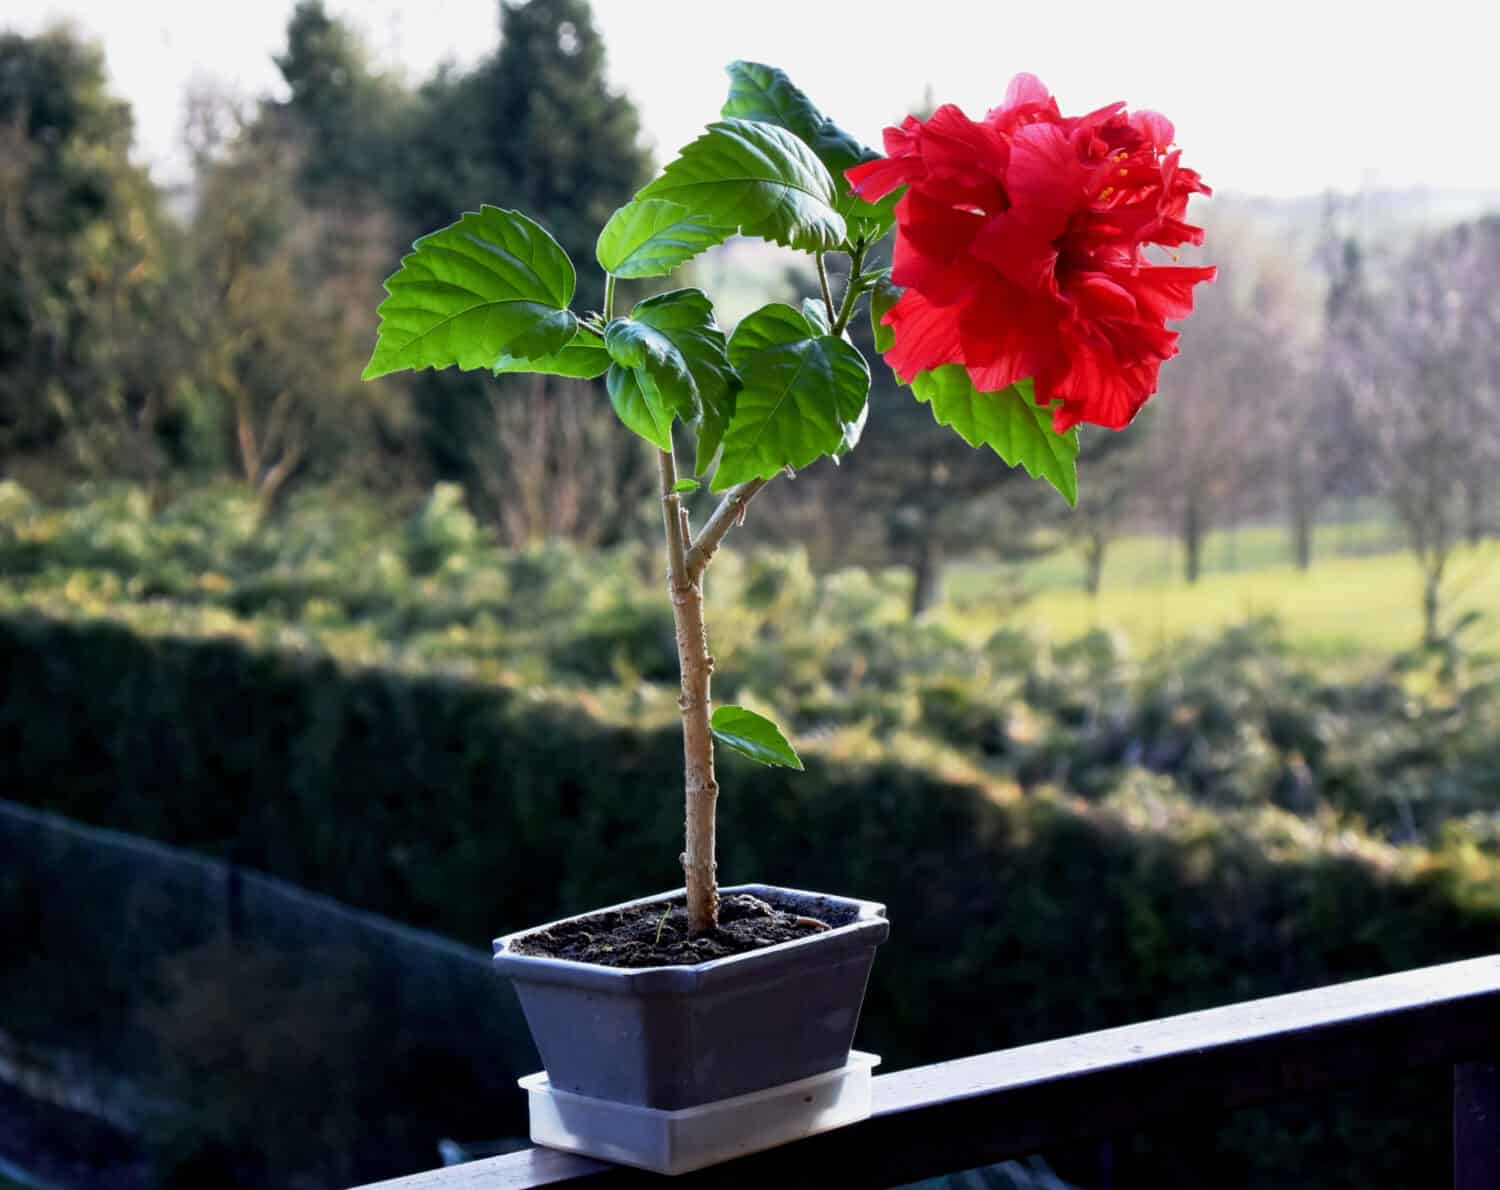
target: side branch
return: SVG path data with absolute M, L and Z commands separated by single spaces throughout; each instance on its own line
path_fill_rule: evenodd
M 770 480 L 754 479 L 738 485 L 725 495 L 698 535 L 696 541 L 686 553 L 686 572 L 695 583 L 702 574 L 730 528 L 742 520 L 748 503 Z

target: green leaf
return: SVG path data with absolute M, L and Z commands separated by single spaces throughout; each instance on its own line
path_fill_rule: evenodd
M 1052 430 L 1052 412 L 1035 404 L 1032 382 L 1029 378 L 998 392 L 976 392 L 964 367 L 952 364 L 915 375 L 910 386 L 917 399 L 929 404 L 936 421 L 955 430 L 971 447 L 988 446 L 1010 466 L 1022 466 L 1031 476 L 1051 483 L 1071 506 L 1077 503 L 1076 463 L 1079 447 L 1076 427 L 1061 435 Z
M 734 233 L 735 227 L 710 224 L 698 218 L 686 206 L 668 199 L 636 199 L 617 210 L 598 236 L 596 255 L 603 269 L 619 277 L 639 278 L 665 275 L 701 252 L 722 242 Z
M 682 353 L 668 336 L 645 321 L 632 318 L 620 318 L 607 325 L 604 340 L 610 359 L 618 366 L 632 369 L 640 386 L 655 394 L 658 404 L 687 420 L 696 416 L 699 408 L 696 386 Z
M 580 379 L 593 379 L 603 374 L 608 368 L 611 362 L 601 336 L 581 326 L 572 339 L 559 351 L 551 355 L 529 360 L 503 354 L 491 370 L 497 375 L 512 373 L 540 373 Z
M 804 318 L 817 334 L 828 334 L 832 330 L 825 303 L 819 298 L 808 297 L 803 299 L 801 310 Z
M 833 250 L 843 242 L 848 226 L 835 208 L 837 198 L 833 178 L 807 145 L 786 130 L 773 125 L 737 119 L 728 119 L 712 124 L 635 197 L 637 201 L 649 198 L 667 199 L 688 209 L 698 223 L 719 227 L 735 227 L 747 235 L 768 239 L 784 246 L 812 252 Z
M 783 303 L 771 303 L 747 315 L 737 326 L 728 344 L 728 358 L 735 369 L 743 369 L 757 353 L 773 348 L 817 337 L 827 332 L 819 331 L 805 313 Z
M 869 403 L 867 400 L 862 406 L 857 417 L 851 422 L 846 423 L 843 428 L 843 440 L 833 456 L 836 463 L 856 447 L 861 439 L 869 415 Z
M 799 469 L 824 456 L 837 453 L 859 434 L 855 428 L 865 407 L 870 380 L 869 370 L 861 354 L 842 338 L 817 334 L 800 311 L 775 303 L 753 313 L 741 322 L 730 342 L 729 356 L 740 374 L 742 384 L 712 486 L 716 491 L 753 478 L 769 478 L 787 466 Z
M 608 372 L 606 383 L 612 405 L 621 422 L 630 430 L 662 450 L 672 450 L 671 428 L 674 418 L 672 411 L 659 405 L 659 394 L 647 392 L 639 382 L 635 370 L 612 365 Z
M 711 718 L 711 732 L 720 742 L 751 759 L 766 765 L 788 767 L 802 772 L 804 766 L 797 753 L 775 723 L 761 715 L 737 705 L 724 705 L 715 709 Z
M 692 493 L 698 490 L 701 485 L 696 479 L 680 479 L 675 483 L 671 489 L 673 493 L 682 494 Z
M 883 276 L 875 283 L 870 296 L 870 314 L 872 329 L 876 350 L 883 354 L 894 346 L 894 330 L 882 321 L 886 313 L 895 305 L 903 290 L 891 282 L 888 276 Z
M 671 377 L 669 383 L 676 384 L 680 371 L 686 374 L 688 398 L 675 406 L 686 421 L 694 419 L 707 410 L 725 410 L 736 379 L 726 353 L 725 337 L 716 322 L 711 300 L 699 289 L 680 289 L 651 297 L 635 305 L 628 320 L 632 328 L 615 331 L 615 339 L 628 356 L 638 350 L 645 375 L 661 384 L 660 377 Z M 610 344 L 612 326 L 606 329 L 606 347 Z
M 494 367 L 503 356 L 531 360 L 554 355 L 573 339 L 578 323 L 567 309 L 575 288 L 575 272 L 566 254 L 543 227 L 520 213 L 484 205 L 479 212 L 466 212 L 458 222 L 417 240 L 397 271 L 384 283 L 388 295 L 379 308 L 381 320 L 376 347 L 363 376 L 368 380 L 397 371 L 456 366 L 465 370 Z
M 850 235 L 871 242 L 886 233 L 894 222 L 894 207 L 900 193 L 890 195 L 873 205 L 854 196 L 843 174 L 846 169 L 881 156 L 828 119 L 782 70 L 757 63 L 736 60 L 727 68 L 731 82 L 729 96 L 720 113 L 724 116 L 764 122 L 787 129 L 812 149 L 834 180 L 838 197 L 836 208 L 849 224 Z
M 738 376 L 734 376 L 731 385 L 726 388 L 701 388 L 700 393 L 708 392 L 697 427 L 697 443 L 695 455 L 695 470 L 698 475 L 706 474 L 712 466 L 715 457 L 719 451 L 735 410 L 740 383 Z
M 724 335 L 717 325 L 709 298 L 698 289 L 685 289 L 654 296 L 636 305 L 629 317 L 615 320 L 606 329 L 604 344 L 617 368 L 629 369 L 653 416 L 625 422 L 643 436 L 661 446 L 675 416 L 695 426 L 699 435 L 699 458 L 707 461 L 716 452 L 733 411 L 738 380 L 728 360 Z M 656 415 L 669 415 L 664 427 Z

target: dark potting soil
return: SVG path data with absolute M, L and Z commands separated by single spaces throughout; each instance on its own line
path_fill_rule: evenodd
M 681 897 L 616 911 L 608 911 L 538 930 L 514 942 L 517 953 L 579 961 L 620 968 L 690 965 L 744 953 L 825 931 L 843 921 L 832 921 L 777 907 L 760 898 L 742 893 L 721 898 L 718 927 L 692 938 L 688 935 L 685 899 Z

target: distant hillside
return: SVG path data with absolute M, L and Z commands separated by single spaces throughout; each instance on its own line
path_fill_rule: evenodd
M 1373 190 L 1357 193 L 1325 193 L 1286 198 L 1220 193 L 1212 200 L 1216 209 L 1232 208 L 1259 222 L 1272 225 L 1302 252 L 1312 253 L 1331 210 L 1342 232 L 1366 241 L 1381 241 L 1395 248 L 1421 234 L 1489 214 L 1500 214 L 1500 189 L 1485 192 L 1418 189 Z

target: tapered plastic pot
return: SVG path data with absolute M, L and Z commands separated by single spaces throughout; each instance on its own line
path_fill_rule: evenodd
M 742 954 L 694 965 L 625 969 L 517 953 L 515 943 L 545 926 L 508 935 L 495 941 L 495 966 L 515 987 L 552 1088 L 570 1094 L 667 1111 L 700 1106 L 841 1069 L 848 1060 L 876 948 L 890 933 L 883 905 L 863 900 L 751 883 L 722 889 L 722 894 L 753 894 L 779 908 L 825 921 L 830 930 Z M 682 893 L 678 891 L 607 907 L 612 910 L 662 903 Z

